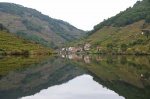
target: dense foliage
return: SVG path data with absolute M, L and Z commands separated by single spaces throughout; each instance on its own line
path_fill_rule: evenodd
M 27 29 L 39 32 L 41 32 L 42 28 L 41 26 L 38 26 L 29 21 L 29 20 L 26 19 L 21 22 L 26 26 Z
M 9 31 L 5 26 L 4 28 L 3 24 L 0 23 L 0 31 L 4 31 L 9 32 Z
M 20 30 L 18 31 L 17 31 L 16 35 L 20 36 L 20 37 L 28 39 L 36 42 L 45 46 L 50 47 L 54 49 L 57 49 L 57 47 L 54 43 L 53 41 L 49 42 L 43 39 L 44 38 L 39 38 L 38 36 L 34 35 L 29 35 L 25 32 L 27 31 Z

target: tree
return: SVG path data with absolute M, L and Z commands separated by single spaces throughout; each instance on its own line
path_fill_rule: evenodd
M 9 31 L 4 25 L 0 23 L 0 31 L 4 31 L 9 32 Z
M 122 45 L 121 43 L 121 47 L 122 51 L 126 51 L 127 49 L 127 45 L 123 43 Z
M 149 23 L 150 23 L 150 16 L 149 14 L 146 18 L 146 22 Z
M 108 43 L 107 46 L 107 48 L 112 49 L 113 48 L 113 44 L 112 43 Z
M 150 29 L 149 31 L 145 31 L 144 34 L 146 37 L 147 35 L 147 39 L 148 38 L 150 34 Z

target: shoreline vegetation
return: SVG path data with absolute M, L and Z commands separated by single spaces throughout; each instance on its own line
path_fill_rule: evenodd
M 143 47 L 144 48 L 146 49 L 142 49 L 142 47 L 138 47 L 136 48 L 137 47 L 132 48 L 134 47 L 131 48 L 127 46 L 129 45 L 123 44 L 122 44 L 120 48 L 114 47 L 110 48 L 109 46 L 105 47 L 106 46 L 100 46 L 96 47 L 89 43 L 88 45 L 90 46 L 87 46 L 87 44 L 83 44 L 82 47 L 80 44 L 80 47 L 74 46 L 67 47 L 60 49 L 59 53 L 62 54 L 95 54 L 110 55 L 150 55 L 150 49 L 147 49 L 150 47 Z
M 141 53 L 143 52 L 139 53 L 123 53 L 109 52 L 110 53 L 102 52 L 93 52 L 88 51 L 84 52 L 72 52 L 74 53 L 70 52 L 72 53 L 69 52 L 69 54 L 84 54 L 82 55 L 87 54 L 91 54 L 104 55 L 136 55 L 138 56 L 142 55 L 140 56 L 150 55 L 150 53 Z
M 113 51 L 115 52 L 111 51 L 113 52 L 109 52 L 106 50 L 104 51 L 96 51 L 94 52 L 90 51 L 76 52 L 63 52 L 64 55 L 64 53 L 67 54 L 92 54 L 105 55 L 135 55 L 139 56 L 139 55 L 143 56 L 146 55 L 150 55 L 150 53 L 148 53 L 140 51 L 135 51 L 131 53 L 127 52 L 117 52 Z

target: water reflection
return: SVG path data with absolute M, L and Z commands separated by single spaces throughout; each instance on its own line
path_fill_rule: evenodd
M 83 60 L 86 59 L 87 55 L 82 55 L 83 59 L 79 61 L 78 59 L 75 59 L 71 61 L 75 64 L 78 64 L 78 66 L 83 67 L 86 71 L 87 69 L 87 73 L 93 76 L 95 81 L 99 82 L 99 84 L 101 84 L 109 89 L 113 90 L 120 95 L 125 97 L 127 99 L 149 99 L 150 89 L 150 56 L 114 56 L 108 55 L 110 56 L 102 55 L 88 55 L 88 58 L 90 62 L 89 61 L 87 66 L 87 61 Z
M 150 89 L 150 56 L 117 56 L 95 55 L 79 55 L 74 54 L 70 55 L 62 55 L 54 57 L 48 60 L 44 60 L 41 62 L 31 65 L 33 66 L 28 66 L 28 61 L 35 58 L 22 58 L 24 59 L 16 58 L 10 58 L 8 59 L 4 57 L 0 59 L 1 67 L 6 66 L 6 67 L 12 66 L 23 65 L 24 68 L 15 69 L 12 71 L 2 72 L 0 71 L 1 75 L 0 84 L 0 99 L 15 99 L 23 97 L 23 99 L 46 99 L 50 98 L 55 99 L 66 99 L 70 98 L 75 99 L 96 99 L 100 98 L 105 99 L 124 99 L 123 96 L 126 99 L 149 99 Z M 19 60 L 19 63 L 15 63 L 13 62 Z M 25 64 L 19 64 L 23 62 Z M 6 65 L 7 61 L 8 62 L 7 66 Z M 27 63 L 24 62 L 27 61 Z
M 2 76 L 2 77 L 0 80 L 0 98 L 3 99 L 16 99 L 20 97 L 32 95 L 38 92 L 43 89 L 45 89 L 51 86 L 58 85 L 64 83 L 65 83 L 70 80 L 77 76 L 84 74 L 84 71 L 78 67 L 74 65 L 62 60 L 63 59 L 59 59 L 56 57 L 52 58 L 54 59 L 43 61 L 35 65 L 31 66 L 30 66 L 27 68 L 23 68 L 19 70 L 15 71 L 12 71 L 6 75 Z
M 97 70 L 100 69 L 100 71 L 103 70 L 101 71 L 108 70 L 104 72 L 106 72 L 112 76 L 118 76 L 119 79 L 120 77 L 120 81 L 122 77 L 124 77 L 123 80 L 126 77 L 132 81 L 132 79 L 136 80 L 136 79 L 140 80 L 149 81 L 150 79 L 150 56 L 118 56 L 112 55 L 108 56 L 104 55 L 76 55 L 76 57 L 72 58 L 76 61 L 71 61 L 74 62 L 80 62 L 76 60 L 80 60 L 81 60 L 80 64 L 77 64 L 83 66 L 81 67 L 89 66 L 84 64 L 90 64 L 91 67 L 86 67 L 89 71 L 93 71 L 95 75 L 95 71 L 92 70 L 96 68 Z M 78 56 L 82 57 L 83 58 L 78 58 Z M 131 75 L 133 78 L 130 78 Z M 138 85 L 141 86 L 142 88 L 142 85 Z M 71 54 L 70 57 L 72 56 Z M 68 58 L 67 56 L 66 58 Z M 111 75 L 112 73 L 113 75 Z M 127 76 L 128 74 L 128 78 Z M 133 77 L 134 75 L 135 77 Z M 106 78 L 108 78 L 107 76 Z
M 60 55 L 60 57 L 65 58 L 72 60 L 75 59 L 80 60 L 84 60 L 85 63 L 89 64 L 90 62 L 90 61 L 89 57 L 90 59 L 89 55 L 85 55 L 77 54 L 69 54 L 67 55 Z
M 44 90 L 43 90 L 40 92 L 32 96 L 30 96 L 22 98 L 23 99 L 50 99 L 48 98 L 55 99 L 125 99 L 122 97 L 117 95 L 117 94 L 110 90 L 105 88 L 103 88 L 103 86 L 98 84 L 97 82 L 93 81 L 93 80 L 92 76 L 88 75 L 83 75 L 78 77 L 77 77 L 74 79 L 64 84 L 57 86 L 49 87 L 48 89 Z

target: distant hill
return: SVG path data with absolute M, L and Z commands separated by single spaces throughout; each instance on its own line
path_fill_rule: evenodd
M 150 54 L 150 0 L 144 0 L 142 1 L 137 1 L 137 3 L 132 7 L 128 8 L 124 11 L 121 12 L 115 16 L 112 17 L 102 22 L 95 26 L 93 30 L 88 32 L 86 36 L 84 38 L 74 42 L 72 45 L 77 46 L 81 46 L 83 47 L 86 43 L 90 43 L 91 45 L 91 52 L 94 53 L 105 53 L 124 54 Z M 144 31 L 142 34 L 142 29 L 146 29 L 148 31 Z
M 34 9 L 23 7 L 23 6 L 11 3 L 0 3 L 0 24 L 1 22 L 4 26 L 8 28 L 10 32 L 22 37 L 29 39 L 44 45 L 47 46 L 51 47 L 55 49 L 57 48 L 57 45 L 62 45 L 63 43 L 73 41 L 78 39 L 85 35 L 85 32 L 76 28 L 68 23 L 61 20 L 57 20 L 49 17 L 50 16 L 44 15 L 40 12 Z
M 19 37 L 9 33 L 6 32 L 8 32 L 7 28 L 5 28 L 1 23 L 0 26 L 0 55 L 4 54 L 15 55 L 23 55 L 38 54 L 50 54 L 55 52 L 52 49 L 48 48 L 45 47 L 39 44 L 38 44 L 35 42 L 25 39 Z

